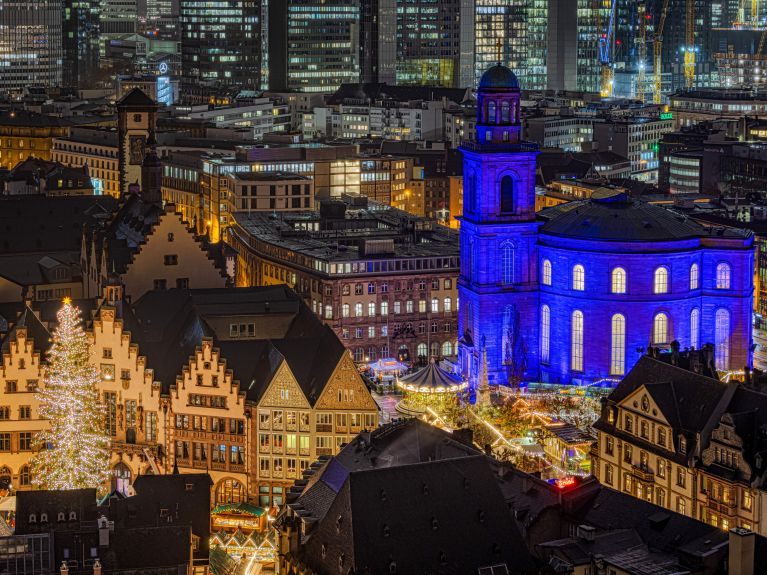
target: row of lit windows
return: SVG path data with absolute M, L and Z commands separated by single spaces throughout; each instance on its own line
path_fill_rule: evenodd
M 626 326 L 626 317 L 622 314 L 614 314 L 611 318 L 610 375 L 625 375 Z M 715 348 L 715 362 L 717 370 L 728 370 L 730 362 L 730 312 L 721 307 L 715 314 L 714 344 Z M 583 371 L 584 327 L 584 315 L 582 311 L 576 310 L 571 313 L 571 332 L 570 369 L 577 372 Z M 671 322 L 667 313 L 661 312 L 654 315 L 652 325 L 652 344 L 657 345 L 668 345 L 671 339 Z M 549 306 L 543 305 L 540 312 L 541 338 L 541 362 L 550 363 L 551 311 Z M 696 348 L 700 347 L 700 309 L 694 308 L 690 313 L 690 346 Z
M 663 294 L 669 292 L 669 269 L 663 265 L 654 270 L 653 279 L 653 294 Z M 615 267 L 611 273 L 611 293 L 618 294 L 627 294 L 627 271 L 621 267 Z M 729 264 L 723 262 L 718 264 L 716 268 L 715 283 L 716 289 L 731 289 L 731 268 Z M 571 282 L 571 288 L 576 291 L 584 291 L 586 275 L 584 266 L 579 263 L 572 267 Z M 693 263 L 690 268 L 689 276 L 690 290 L 700 289 L 700 271 L 697 263 Z M 550 260 L 544 259 L 542 263 L 542 285 L 552 285 L 552 265 Z

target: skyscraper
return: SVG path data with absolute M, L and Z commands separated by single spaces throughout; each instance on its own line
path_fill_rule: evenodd
M 0 91 L 20 92 L 29 85 L 60 86 L 62 82 L 63 57 L 62 36 L 62 17 L 61 0 L 3 0 L 0 5 Z
M 606 32 L 610 16 L 610 0 L 549 0 L 548 13 L 548 24 L 547 85 L 548 89 L 600 92 L 601 87 L 602 67 L 599 57 L 599 40 Z
M 487 68 L 498 62 L 520 72 L 520 82 L 523 89 L 544 89 L 546 85 L 546 61 L 548 20 L 548 0 L 475 0 L 475 77 L 477 81 Z
M 261 0 L 180 0 L 182 75 L 186 81 L 255 87 L 260 86 L 260 56 L 261 52 L 260 31 Z
M 63 15 L 63 51 L 64 55 L 63 74 L 63 86 L 77 88 L 92 86 L 98 75 L 99 67 L 100 17 L 100 0 L 65 0 Z
M 355 0 L 287 0 L 287 83 L 289 88 L 309 92 L 335 91 L 341 83 L 360 82 L 360 4 Z M 270 21 L 274 20 L 276 15 L 272 13 L 274 7 L 270 7 Z
M 396 18 L 396 84 L 437 85 L 447 87 L 466 87 L 474 84 L 474 0 L 424 0 L 408 1 L 398 0 Z

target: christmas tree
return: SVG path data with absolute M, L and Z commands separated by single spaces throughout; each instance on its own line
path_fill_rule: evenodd
M 81 322 L 79 309 L 67 298 L 57 316 L 59 322 L 49 351 L 44 388 L 39 392 L 40 414 L 50 422 L 49 429 L 38 433 L 36 443 L 41 449 L 32 460 L 33 483 L 47 489 L 64 490 L 87 488 L 101 488 L 109 476 L 109 440 L 105 433 L 104 412 L 98 401 L 97 384 L 100 378 L 97 369 L 90 362 L 89 343 Z

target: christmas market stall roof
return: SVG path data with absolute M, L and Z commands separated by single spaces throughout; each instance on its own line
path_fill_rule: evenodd
M 454 374 L 442 369 L 432 360 L 427 366 L 417 372 L 398 379 L 397 386 L 407 391 L 426 393 L 452 393 L 466 388 L 468 383 Z

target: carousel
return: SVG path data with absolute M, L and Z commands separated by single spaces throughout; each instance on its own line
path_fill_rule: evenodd
M 427 412 L 439 411 L 446 402 L 452 404 L 460 400 L 460 395 L 468 390 L 468 382 L 457 375 L 442 368 L 432 359 L 428 365 L 415 373 L 397 379 L 396 384 L 399 389 L 403 391 L 404 397 L 396 406 L 397 411 L 405 416 L 414 417 L 424 417 Z

